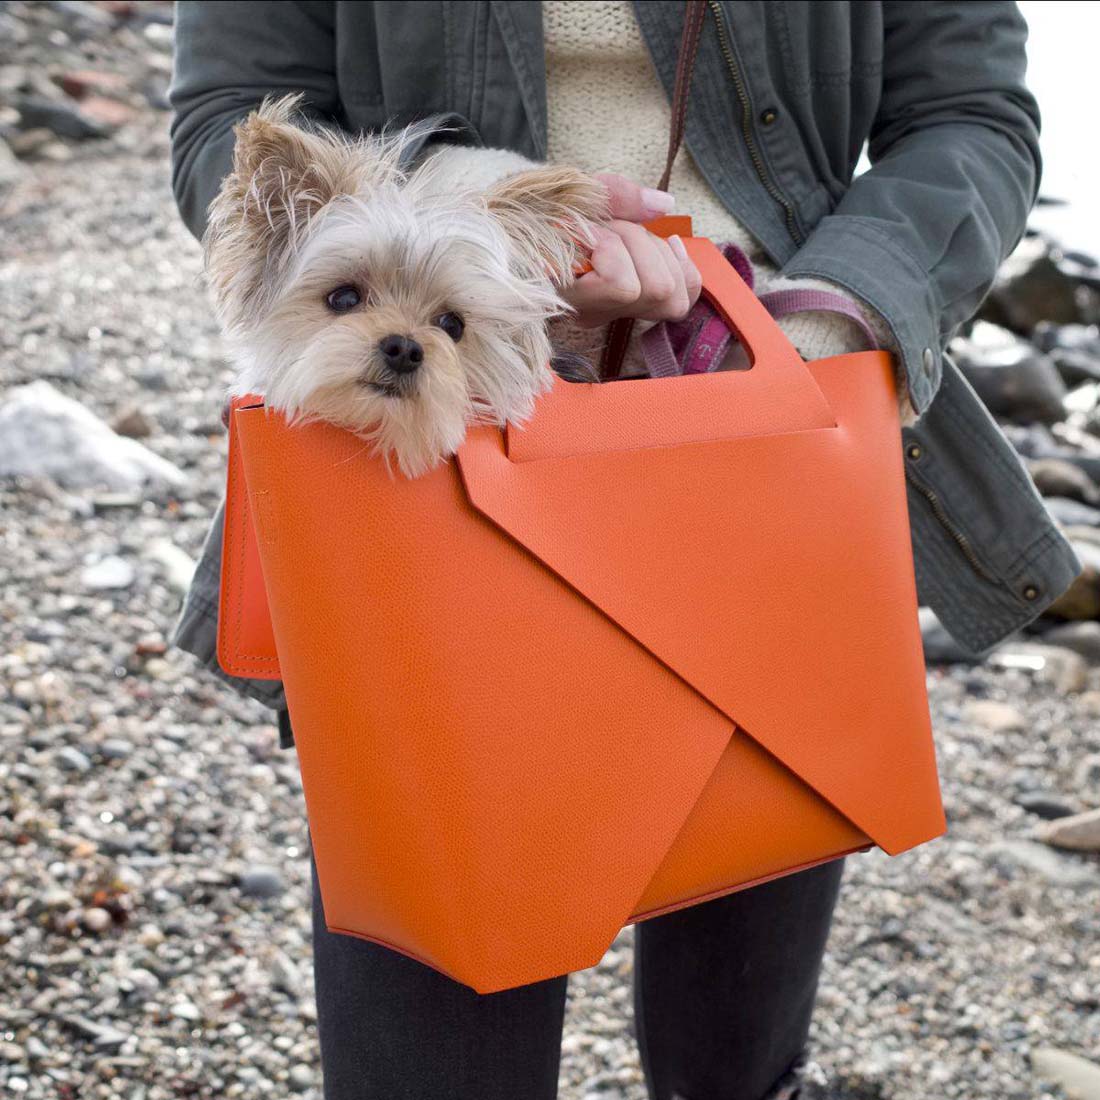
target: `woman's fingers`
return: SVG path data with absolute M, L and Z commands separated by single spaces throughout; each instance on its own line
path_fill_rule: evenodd
M 699 295 L 700 277 L 679 240 L 679 250 L 635 223 L 618 220 L 597 230 L 595 244 L 591 256 L 592 270 L 578 279 L 561 293 L 574 309 L 579 323 L 585 327 L 598 327 L 620 316 L 656 321 L 681 319 Z
M 635 222 L 642 222 L 671 213 L 675 205 L 674 197 L 667 192 L 641 186 L 626 177 L 611 173 L 605 173 L 594 176 L 607 188 L 609 195 L 609 213 L 612 218 Z
M 639 226 L 628 222 L 620 222 L 615 226 L 629 252 L 639 279 L 640 293 L 629 315 L 646 320 L 666 320 L 683 316 L 687 309 L 683 275 L 666 242 Z
M 673 235 L 667 238 L 671 251 L 680 267 L 684 277 L 688 300 L 688 310 L 696 303 L 702 291 L 702 278 L 698 269 L 690 258 L 682 240 L 678 235 Z

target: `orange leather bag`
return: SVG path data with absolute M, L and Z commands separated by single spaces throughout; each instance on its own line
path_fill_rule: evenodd
M 327 926 L 399 950 L 485 993 L 595 965 L 622 926 L 875 845 L 894 855 L 944 831 L 928 711 L 891 360 L 878 351 L 806 363 L 711 242 L 689 238 L 686 247 L 703 274 L 705 291 L 751 352 L 751 370 L 597 385 L 557 383 L 524 429 L 474 428 L 454 460 L 413 481 L 391 475 L 355 435 L 321 424 L 298 428 L 255 404 L 234 411 L 220 650 L 227 672 L 283 678 L 295 733 Z

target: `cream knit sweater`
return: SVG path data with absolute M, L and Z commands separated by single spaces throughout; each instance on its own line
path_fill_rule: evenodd
M 630 4 L 624 0 L 542 0 L 548 103 L 548 161 L 572 164 L 588 172 L 614 171 L 650 187 L 658 181 L 665 164 L 671 109 L 642 38 Z M 669 190 L 675 196 L 677 212 L 691 214 L 695 233 L 720 242 L 730 241 L 741 247 L 753 264 L 757 292 L 793 286 L 842 292 L 839 288 L 815 280 L 777 281 L 775 268 L 747 230 L 721 203 L 683 146 L 673 168 Z M 842 316 L 826 313 L 806 313 L 781 320 L 780 326 L 807 360 L 866 349 L 865 341 L 855 324 Z M 606 330 L 585 330 L 564 318 L 555 323 L 552 335 L 558 344 L 573 348 L 598 361 Z M 889 334 L 883 321 L 862 302 L 856 302 L 883 346 L 889 348 Z M 636 370 L 640 359 L 635 347 L 628 356 L 628 365 Z

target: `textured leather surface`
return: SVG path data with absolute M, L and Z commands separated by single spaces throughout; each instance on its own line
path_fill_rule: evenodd
M 525 431 L 474 430 L 454 461 L 417 480 L 391 477 L 354 436 L 326 425 L 290 429 L 279 416 L 248 408 L 235 414 L 298 752 L 327 921 L 332 929 L 382 942 L 486 993 L 594 965 L 622 925 L 873 844 L 894 854 L 944 831 L 927 706 L 891 365 L 884 353 L 865 353 L 804 365 L 774 324 L 716 269 L 704 277 L 756 356 L 753 370 L 594 386 L 557 384 Z M 690 241 L 694 258 L 707 262 L 704 243 Z
M 249 395 L 234 398 L 229 409 L 226 501 L 223 524 L 217 641 L 218 664 L 229 674 L 253 679 L 276 680 L 281 678 L 259 552 L 251 519 L 247 487 L 233 415 L 237 409 L 260 404 L 262 399 Z

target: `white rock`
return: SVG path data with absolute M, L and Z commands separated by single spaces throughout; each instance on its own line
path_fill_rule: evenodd
M 1060 1084 L 1067 1096 L 1079 1100 L 1100 1100 L 1100 1066 L 1072 1053 L 1052 1048 L 1036 1048 L 1031 1055 L 1032 1066 L 1037 1076 Z
M 177 487 L 186 481 L 183 471 L 134 440 L 123 438 L 87 409 L 41 379 L 11 390 L 0 402 L 0 476 L 44 476 L 67 488 L 105 487 L 114 491 L 132 490 L 140 486 Z
M 83 587 L 93 590 L 119 589 L 129 587 L 134 581 L 135 571 L 127 561 L 115 555 L 110 555 L 88 565 L 81 571 L 80 578 Z
M 113 922 L 110 912 L 100 907 L 92 907 L 85 910 L 82 915 L 82 922 L 89 931 L 98 933 L 105 931 L 110 928 Z
M 1007 840 L 994 843 L 988 849 L 990 856 L 1002 859 L 1029 873 L 1036 874 L 1054 885 L 1072 888 L 1097 885 L 1100 881 L 1091 865 L 1076 863 L 1069 857 L 1061 856 L 1040 844 L 1025 840 Z
M 1042 827 L 1039 834 L 1041 839 L 1046 843 L 1056 847 L 1080 851 L 1100 851 L 1100 808 L 1061 818 L 1050 822 Z
M 184 593 L 188 590 L 197 564 L 187 553 L 164 537 L 153 541 L 146 551 L 147 556 L 161 566 L 168 585 L 180 593 Z
M 980 699 L 970 701 L 965 707 L 963 713 L 967 722 L 998 733 L 1004 732 L 1021 731 L 1026 727 L 1026 722 L 1022 714 L 1015 708 L 1008 704 L 993 700 Z

